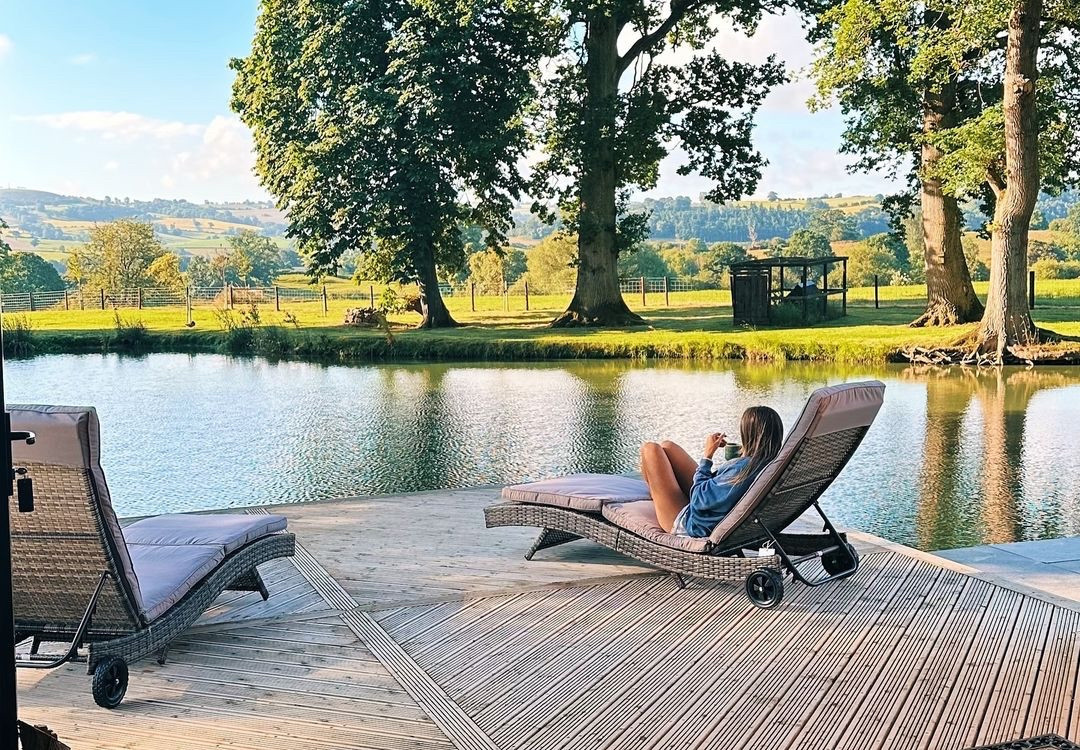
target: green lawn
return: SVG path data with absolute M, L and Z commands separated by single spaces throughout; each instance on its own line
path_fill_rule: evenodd
M 728 293 L 724 290 L 671 293 L 671 307 L 663 306 L 663 294 L 648 294 L 643 308 L 640 295 L 627 295 L 628 304 L 647 319 L 648 327 L 610 330 L 552 329 L 545 325 L 569 302 L 569 295 L 532 295 L 527 313 L 521 296 L 478 298 L 475 313 L 467 296 L 448 297 L 448 307 L 463 327 L 448 330 L 415 331 L 416 314 L 394 316 L 390 332 L 340 326 L 345 309 L 368 303 L 331 297 L 325 313 L 321 301 L 287 302 L 279 313 L 270 302 L 259 307 L 260 328 L 236 331 L 245 307 L 238 304 L 232 313 L 210 306 L 193 307 L 194 328 L 186 328 L 186 310 L 180 307 L 119 310 L 123 330 L 118 331 L 114 310 L 52 310 L 6 316 L 5 327 L 29 326 L 30 351 L 162 350 L 231 351 L 338 360 L 403 359 L 535 359 L 596 357 L 801 360 L 805 359 L 850 362 L 883 361 L 909 346 L 947 345 L 971 328 L 913 329 L 906 326 L 921 310 L 923 287 L 882 287 L 882 308 L 872 307 L 872 290 L 852 290 L 847 315 L 812 326 L 753 328 L 733 326 Z M 1080 282 L 1047 282 L 1040 283 L 1041 300 L 1034 313 L 1040 324 L 1065 336 L 1080 337 Z M 328 292 L 355 288 L 349 282 L 328 282 Z M 129 335 L 134 323 L 146 328 L 146 334 Z

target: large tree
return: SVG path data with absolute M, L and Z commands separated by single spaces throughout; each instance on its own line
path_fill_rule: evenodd
M 154 285 L 154 281 L 149 271 L 151 264 L 167 252 L 156 237 L 151 223 L 125 219 L 120 219 L 96 226 L 90 229 L 90 240 L 84 247 L 71 253 L 69 264 L 69 278 L 79 277 L 90 286 L 112 291 Z
M 421 327 L 455 326 L 439 292 L 437 265 L 459 267 L 464 258 L 461 225 L 483 226 L 489 246 L 500 247 L 511 222 L 510 213 L 523 183 L 517 167 L 529 145 L 522 113 L 535 94 L 532 78 L 551 40 L 535 0 L 411 0 L 347 3 L 336 0 L 263 0 L 249 57 L 231 63 L 237 72 L 232 105 L 254 132 L 257 158 L 256 171 L 288 216 L 288 231 L 314 274 L 334 271 L 343 252 L 361 250 L 364 270 L 382 279 L 418 284 L 423 315 Z
M 1080 164 L 1080 146 L 1074 124 L 1080 111 L 1076 89 L 1080 82 L 1080 70 L 1074 62 L 1080 50 L 1080 7 L 1072 0 L 952 0 L 964 22 L 959 33 L 934 35 L 923 48 L 922 59 L 928 64 L 956 66 L 973 60 L 989 79 L 1002 82 L 1001 104 L 986 107 L 978 117 L 935 135 L 930 142 L 944 152 L 937 171 L 945 189 L 957 196 L 981 187 L 988 191 L 992 208 L 990 281 L 985 314 L 970 342 L 976 352 L 1002 362 L 1014 347 L 1028 346 L 1053 336 L 1034 327 L 1027 304 L 1027 269 L 1031 218 L 1041 188 L 1055 189 L 1077 181 Z M 1039 76 L 1044 65 L 1047 76 Z
M 910 189 L 886 201 L 899 226 L 918 194 L 920 228 L 910 227 L 921 233 L 927 290 L 927 309 L 911 324 L 915 326 L 952 324 L 977 321 L 984 310 L 973 289 L 961 246 L 963 219 L 958 197 L 945 191 L 935 169 L 943 151 L 927 137 L 980 112 L 985 101 L 999 97 L 993 86 L 982 91 L 981 82 L 970 66 L 947 67 L 919 64 L 919 42 L 932 32 L 946 35 L 951 28 L 949 10 L 940 2 L 925 3 L 914 0 L 880 3 L 869 0 L 841 0 L 820 13 L 810 35 L 818 44 L 813 71 L 819 94 L 811 103 L 815 108 L 837 100 L 847 120 L 841 151 L 857 157 L 851 168 L 860 171 L 883 169 L 894 175 L 904 174 Z
M 619 291 L 617 257 L 644 238 L 646 214 L 627 214 L 625 209 L 630 190 L 651 188 L 657 181 L 659 163 L 677 143 L 687 157 L 679 174 L 699 173 L 715 183 L 707 198 L 717 202 L 742 196 L 755 190 L 765 160 L 751 145 L 754 114 L 770 89 L 784 80 L 783 66 L 771 58 L 761 66 L 729 60 L 708 46 L 720 22 L 750 32 L 764 11 L 783 6 L 782 0 L 565 0 L 557 4 L 564 44 L 543 82 L 543 103 L 538 128 L 543 140 L 544 157 L 535 168 L 532 191 L 539 199 L 533 208 L 550 221 L 559 212 L 568 231 L 578 233 L 576 288 L 568 309 L 553 324 L 623 325 L 642 322 L 626 305 Z M 552 211 L 546 201 L 554 199 L 558 211 Z

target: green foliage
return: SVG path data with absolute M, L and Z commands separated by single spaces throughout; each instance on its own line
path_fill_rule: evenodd
M 558 232 L 549 236 L 527 252 L 527 277 L 533 290 L 538 291 L 562 291 L 573 288 L 577 258 L 577 236 L 563 232 Z
M 187 282 L 180 270 L 180 258 L 176 253 L 168 252 L 154 259 L 147 269 L 147 274 L 156 286 L 174 290 L 181 290 L 185 288 Z
M 127 351 L 144 351 L 149 348 L 150 338 L 147 327 L 141 319 L 129 319 L 122 316 L 118 311 L 114 311 L 114 326 L 111 335 L 103 335 L 103 348 L 107 350 L 114 349 L 121 349 Z
M 820 235 L 831 241 L 839 241 L 854 240 L 860 238 L 860 233 L 853 217 L 837 209 L 827 209 L 814 214 L 811 218 L 807 230 Z
M 464 251 L 460 226 L 471 223 L 483 227 L 491 247 L 501 246 L 510 225 L 510 211 L 524 183 L 517 169 L 529 146 L 523 111 L 533 96 L 532 76 L 545 49 L 545 40 L 535 32 L 544 21 L 531 0 L 408 0 L 398 3 L 341 3 L 334 0 L 263 0 L 249 57 L 231 62 L 237 73 L 231 104 L 254 133 L 258 175 L 288 215 L 288 235 L 295 240 L 312 273 L 333 272 L 346 250 L 362 250 L 367 271 L 374 278 L 432 284 L 436 265 L 459 267 Z M 438 296 L 437 286 L 426 293 Z
M 700 202 L 688 205 L 680 204 L 676 198 L 644 199 L 641 204 L 630 204 L 629 211 L 648 211 L 649 237 L 656 239 L 678 239 L 699 238 L 709 243 L 719 241 L 747 242 L 751 240 L 751 227 L 758 241 L 776 238 L 786 239 L 796 229 L 807 227 L 818 213 L 831 210 L 821 199 L 811 199 L 812 209 L 807 209 L 804 204 L 755 203 L 723 204 Z M 863 202 L 857 211 L 845 214 L 845 235 L 855 234 L 856 238 L 888 230 L 889 218 L 882 210 L 879 203 Z M 826 234 L 832 234 L 831 225 Z
M 511 286 L 523 276 L 527 269 L 527 258 L 524 252 L 516 248 L 509 248 L 504 251 L 484 250 L 471 254 L 468 259 L 469 277 L 470 281 L 476 284 L 478 294 L 501 294 L 504 288 Z
M 282 253 L 270 238 L 252 230 L 247 230 L 229 238 L 228 243 L 231 249 L 230 259 L 234 274 L 246 285 L 257 285 L 264 286 L 271 285 L 276 277 L 285 270 L 282 261 Z
M 717 286 L 727 286 L 730 268 L 732 264 L 749 260 L 751 256 L 743 246 L 729 242 L 720 242 L 713 245 L 709 248 L 702 275 L 707 282 Z
M 1035 272 L 1036 278 L 1045 280 L 1054 279 L 1075 279 L 1080 278 L 1080 261 L 1064 261 L 1051 258 L 1043 258 L 1031 264 L 1031 269 Z
M 5 293 L 40 292 L 62 290 L 65 284 L 53 265 L 39 256 L 31 253 L 19 252 L 0 252 L 0 289 Z
M 990 273 L 989 269 L 979 256 L 980 245 L 977 239 L 970 235 L 964 235 L 962 239 L 962 244 L 965 258 L 971 277 L 973 281 L 985 281 L 989 279 Z
M 90 241 L 80 250 L 72 253 L 77 259 L 77 266 L 85 284 L 93 287 L 112 290 L 150 286 L 154 283 L 149 271 L 151 264 L 166 252 L 156 237 L 151 223 L 122 219 L 93 227 L 90 231 Z
M 751 143 L 755 113 L 770 90 L 787 79 L 782 65 L 772 56 L 759 65 L 732 61 L 706 47 L 715 21 L 751 33 L 764 7 L 760 3 L 732 0 L 669 4 L 660 0 L 629 0 L 620 4 L 576 0 L 556 6 L 562 45 L 543 80 L 537 127 L 545 154 L 535 169 L 530 194 L 554 202 L 557 212 L 540 200 L 532 207 L 544 220 L 553 221 L 558 213 L 568 231 L 578 232 L 582 179 L 587 172 L 601 167 L 594 162 L 597 154 L 610 149 L 615 161 L 614 192 L 624 210 L 631 190 L 655 187 L 661 161 L 677 143 L 687 158 L 677 169 L 683 175 L 698 173 L 713 183 L 708 199 L 719 202 L 754 192 L 765 161 Z M 645 215 L 623 210 L 616 231 L 616 252 L 628 251 L 644 239 Z M 630 46 L 621 54 L 604 44 L 615 45 L 618 38 L 630 39 Z M 614 72 L 608 68 L 614 53 Z
M 816 258 L 827 257 L 833 254 L 829 238 L 821 233 L 806 229 L 801 229 L 793 233 L 787 242 L 784 251 L 784 255 L 795 257 Z
M 642 243 L 629 252 L 621 254 L 618 260 L 618 269 L 620 277 L 631 278 L 658 278 L 670 275 L 670 270 L 658 250 L 651 245 Z
M 685 245 L 681 246 L 673 245 L 658 248 L 658 251 L 665 264 L 670 270 L 671 274 L 678 277 L 689 278 L 698 276 L 706 259 L 707 248 L 704 252 L 695 252 Z
M 32 322 L 28 316 L 7 314 L 2 317 L 3 343 L 3 355 L 9 357 L 26 357 L 33 356 L 38 350 L 38 342 Z
M 1042 211 L 1036 209 L 1033 213 L 1029 225 L 1030 229 L 1037 230 L 1044 230 L 1049 228 L 1049 223 Z
M 187 282 L 190 286 L 197 287 L 212 287 L 221 285 L 221 277 L 215 270 L 208 259 L 202 256 L 195 256 L 190 261 L 186 270 Z
M 906 269 L 906 263 L 902 260 L 908 249 L 891 234 L 879 234 L 856 244 L 846 251 L 848 259 L 848 285 L 853 286 L 871 286 L 874 282 L 874 276 L 877 275 L 880 285 L 889 285 L 893 283 L 901 283 L 905 280 L 903 273 Z

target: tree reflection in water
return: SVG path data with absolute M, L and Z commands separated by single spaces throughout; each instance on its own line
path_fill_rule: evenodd
M 919 546 L 928 550 L 976 544 L 1008 543 L 1035 536 L 1056 536 L 1064 532 L 1058 523 L 1052 528 L 1039 528 L 1033 519 L 1025 519 L 1025 509 L 1034 503 L 1025 500 L 1025 467 L 1028 462 L 1028 415 L 1033 398 L 1042 391 L 1080 384 L 1080 374 L 1060 369 L 1048 370 L 1032 369 L 944 370 L 931 368 L 906 371 L 906 378 L 924 381 L 926 386 L 926 425 L 917 517 Z M 977 485 L 964 485 L 963 480 L 971 470 L 964 465 L 965 451 L 977 453 Z M 978 406 L 974 420 L 971 405 Z

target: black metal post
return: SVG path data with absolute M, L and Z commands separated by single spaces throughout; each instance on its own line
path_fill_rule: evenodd
M 1029 282 L 1028 286 L 1029 298 L 1029 308 L 1034 309 L 1036 305 L 1035 284 L 1035 271 L 1029 271 Z
M 879 278 L 876 273 L 874 276 L 874 305 L 876 309 L 879 308 Z
M 0 334 L 0 426 L 0 483 L 3 508 L 0 512 L 0 748 L 18 748 L 18 716 L 17 703 L 12 571 L 10 515 L 10 499 L 13 494 L 13 467 L 10 418 L 6 411 L 3 381 L 2 331 Z
M 808 321 L 808 292 L 807 288 L 808 282 L 808 267 L 804 264 L 802 267 L 802 277 L 801 281 L 802 285 L 802 317 L 804 323 Z
M 847 303 L 847 288 L 848 284 L 847 271 L 847 258 L 845 257 L 842 262 L 843 273 L 842 278 L 842 285 L 843 289 L 842 298 L 842 312 L 846 317 Z
M 822 265 L 823 272 L 822 291 L 823 295 L 822 306 L 822 314 L 823 318 L 828 318 L 828 298 L 829 294 L 828 281 L 828 269 L 829 265 L 827 263 Z

